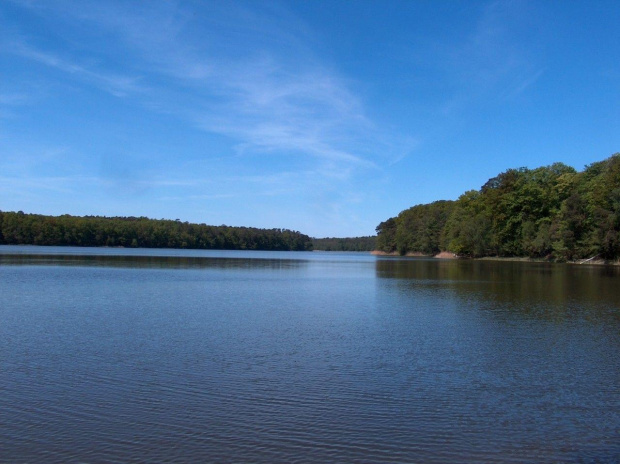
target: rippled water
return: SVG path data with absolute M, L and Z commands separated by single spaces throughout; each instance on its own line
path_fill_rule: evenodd
M 235 252 L 53 248 L 0 246 L 0 462 L 431 462 L 620 462 L 620 273 L 618 268 L 541 264 L 376 258 L 366 254 Z

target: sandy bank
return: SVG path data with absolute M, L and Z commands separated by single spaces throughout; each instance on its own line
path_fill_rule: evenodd
M 458 256 L 455 254 L 451 252 L 445 251 L 443 251 L 433 257 L 440 259 L 458 259 Z
M 432 258 L 430 257 L 441 259 L 458 259 L 458 256 L 453 253 L 449 252 L 443 251 L 436 255 L 430 255 L 419 252 L 409 252 L 404 255 L 401 255 L 397 252 L 391 252 L 389 253 L 377 250 L 371 251 L 371 255 L 382 256 L 392 256 L 419 257 Z

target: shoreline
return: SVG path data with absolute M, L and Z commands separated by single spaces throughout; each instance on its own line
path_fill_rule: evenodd
M 563 262 L 555 261 L 543 258 L 514 257 L 487 256 L 478 258 L 474 258 L 459 256 L 451 252 L 443 251 L 435 255 L 430 255 L 417 252 L 409 252 L 402 256 L 397 252 L 390 253 L 377 250 L 373 250 L 369 254 L 377 256 L 408 257 L 433 258 L 447 260 L 462 260 L 485 261 L 520 262 L 543 263 L 553 263 L 562 264 L 581 265 L 583 264 L 599 266 L 620 266 L 620 260 L 588 259 L 583 259 Z
M 459 257 L 455 254 L 450 252 L 444 251 L 434 255 L 425 254 L 420 252 L 409 252 L 404 255 L 401 255 L 397 252 L 393 252 L 389 253 L 378 250 L 374 250 L 370 252 L 371 255 L 380 256 L 408 257 L 432 258 L 441 259 L 464 259 Z

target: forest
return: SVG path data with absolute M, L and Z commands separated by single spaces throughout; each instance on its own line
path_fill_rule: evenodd
M 565 261 L 593 258 L 612 260 L 620 258 L 620 152 L 607 159 L 587 165 L 581 173 L 562 163 L 531 169 L 526 168 L 510 169 L 488 180 L 480 189 L 465 192 L 455 201 L 439 201 L 429 204 L 416 205 L 377 225 L 377 249 L 389 253 L 421 253 L 431 255 L 443 251 L 449 251 L 464 257 L 482 257 L 489 256 L 542 258 Z
M 359 252 L 372 251 L 376 249 L 376 236 L 364 236 L 362 237 L 340 238 L 331 237 L 325 238 L 313 238 L 312 241 L 313 249 L 319 251 L 333 251 L 348 252 L 352 251 Z
M 0 212 L 0 244 L 18 244 L 97 247 L 104 246 L 115 247 L 171 248 L 263 250 L 302 251 L 313 249 L 310 237 L 299 232 L 283 229 L 263 229 L 242 227 L 214 226 L 169 220 L 157 220 L 144 217 L 110 217 L 90 216 L 80 217 L 67 215 L 57 216 L 49 216 L 19 212 Z

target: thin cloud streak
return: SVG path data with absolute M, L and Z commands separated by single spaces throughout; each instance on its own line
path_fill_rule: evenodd
M 117 97 L 123 97 L 132 93 L 144 91 L 137 83 L 141 80 L 136 77 L 130 77 L 99 71 L 94 71 L 86 67 L 61 58 L 51 53 L 41 51 L 20 42 L 14 42 L 7 48 L 10 52 L 23 58 L 29 59 L 50 67 L 55 68 L 65 73 L 72 74 L 84 79 L 111 94 Z
M 483 6 L 476 21 L 468 34 L 464 35 L 459 43 L 451 42 L 436 46 L 435 62 L 454 90 L 448 94 L 448 99 L 438 108 L 441 113 L 450 114 L 486 100 L 505 100 L 515 98 L 534 86 L 544 71 L 532 55 L 531 37 L 528 33 L 537 21 L 526 1 L 494 1 Z
M 80 185 L 93 185 L 102 183 L 102 179 L 95 177 L 87 177 L 86 176 L 50 176 L 30 177 L 26 178 L 22 177 L 14 177 L 6 176 L 0 177 L 0 184 L 4 190 L 11 193 L 26 192 L 32 193 L 36 191 L 52 191 L 73 194 L 80 188 Z
M 529 88 L 535 84 L 544 73 L 543 69 L 536 71 L 535 73 L 524 76 L 521 80 L 517 81 L 512 89 L 507 90 L 503 96 L 506 99 L 512 99 L 522 94 Z
M 234 194 L 201 194 L 197 195 L 171 196 L 166 196 L 160 197 L 161 201 L 177 201 L 200 200 L 218 200 L 225 199 L 238 198 L 242 195 Z

